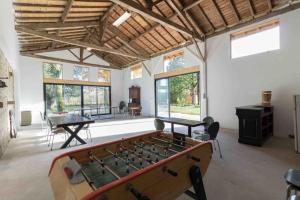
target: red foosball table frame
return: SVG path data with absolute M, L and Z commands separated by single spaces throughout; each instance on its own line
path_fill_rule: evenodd
M 202 180 L 202 177 L 205 173 L 209 165 L 213 152 L 211 143 L 207 142 L 197 141 L 180 134 L 176 135 L 168 134 L 158 131 L 141 135 L 90 147 L 80 149 L 62 154 L 54 159 L 50 168 L 48 176 L 50 181 L 55 199 L 60 200 L 78 199 L 87 200 L 172 200 L 184 193 L 193 198 L 199 200 L 206 200 L 206 196 Z M 64 171 L 64 166 L 71 158 L 75 158 L 80 163 L 87 162 L 91 152 L 100 157 L 105 156 L 104 149 L 108 148 L 113 151 L 117 151 L 120 145 L 147 139 L 152 137 L 167 138 L 173 141 L 179 137 L 184 143 L 183 145 L 188 146 L 182 151 L 174 155 L 164 159 L 103 186 L 99 188 L 93 189 L 90 184 L 86 181 L 78 184 L 72 185 Z M 189 190 L 193 186 L 195 193 Z

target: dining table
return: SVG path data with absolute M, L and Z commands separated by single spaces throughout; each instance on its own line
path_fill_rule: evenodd
M 62 115 L 52 116 L 48 117 L 48 118 L 56 128 L 62 128 L 69 133 L 69 137 L 64 143 L 61 147 L 61 149 L 63 149 L 67 147 L 71 142 L 74 138 L 82 144 L 86 144 L 86 143 L 78 134 L 83 127 L 88 124 L 95 123 L 95 121 L 87 117 L 82 116 L 73 114 L 68 114 L 66 115 Z
M 205 122 L 201 121 L 185 119 L 180 118 L 166 117 L 160 117 L 159 119 L 164 122 L 166 123 L 170 123 L 171 125 L 171 132 L 174 133 L 174 126 L 175 124 L 180 125 L 187 126 L 188 128 L 188 137 L 192 137 L 192 127 L 203 126 L 206 124 Z

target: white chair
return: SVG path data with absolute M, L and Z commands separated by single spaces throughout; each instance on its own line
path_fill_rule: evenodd
M 41 126 L 41 130 L 43 133 L 44 125 L 45 123 L 46 125 L 46 120 L 45 115 L 41 112 L 40 111 L 40 116 L 42 121 Z
M 87 124 L 81 129 L 84 131 L 85 131 L 87 138 L 88 141 L 89 137 L 92 143 L 92 138 L 91 133 L 90 126 L 91 125 Z M 85 114 L 85 117 L 89 119 L 91 119 L 91 114 Z
M 54 137 L 57 135 L 62 134 L 66 135 L 65 136 L 65 140 L 67 139 L 67 135 L 68 136 L 66 131 L 64 131 L 66 130 L 62 128 L 58 128 L 54 126 L 50 120 L 47 120 L 48 123 L 50 128 L 48 129 L 50 129 L 49 134 L 49 141 L 48 146 L 50 146 L 50 141 L 51 143 L 51 152 L 53 148 Z M 52 136 L 52 141 L 51 139 Z

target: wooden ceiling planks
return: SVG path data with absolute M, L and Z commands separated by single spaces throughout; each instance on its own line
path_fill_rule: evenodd
M 143 0 L 131 0 L 127 1 L 123 0 L 14 0 L 15 17 L 16 29 L 27 28 L 46 34 L 47 38 L 42 38 L 36 35 L 18 32 L 19 42 L 23 53 L 29 52 L 36 53 L 40 50 L 45 52 L 74 47 L 74 43 L 70 39 L 84 42 L 84 46 L 96 44 L 97 50 L 93 49 L 93 54 L 104 59 L 115 67 L 117 65 L 122 67 L 127 66 L 131 63 L 139 62 L 141 59 L 134 56 L 140 54 L 143 58 L 152 57 L 190 43 L 193 36 L 202 39 L 202 36 L 208 37 L 224 31 L 229 30 L 246 22 L 248 23 L 278 10 L 293 5 L 287 0 L 153 0 L 154 4 L 150 4 Z M 131 16 L 127 21 L 123 23 L 118 27 L 113 27 L 112 23 L 126 11 L 130 12 Z M 51 36 L 59 36 L 54 43 Z M 121 53 L 122 57 L 110 53 Z M 65 39 L 73 44 L 73 46 L 65 42 Z M 103 45 L 104 49 L 98 48 Z M 99 51 L 104 50 L 107 52 Z

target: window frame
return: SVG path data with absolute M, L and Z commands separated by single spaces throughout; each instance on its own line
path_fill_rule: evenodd
M 231 33 L 230 36 L 230 58 L 231 60 L 245 57 L 255 55 L 264 53 L 272 51 L 279 50 L 280 48 L 279 49 L 271 50 L 266 51 L 243 56 L 233 58 L 232 55 L 232 51 L 233 49 L 232 44 L 233 40 L 239 39 L 242 38 L 271 29 L 278 26 L 280 32 L 280 20 L 278 19 L 274 19 L 269 21 L 255 25 L 256 26 L 251 26 L 242 30 L 235 32 Z M 280 44 L 280 33 L 279 35 L 279 46 Z
M 93 85 L 75 84 L 71 84 L 53 83 L 43 83 L 43 91 L 44 109 L 44 113 L 47 114 L 46 96 L 46 86 L 49 85 L 61 85 L 63 90 L 62 92 L 63 94 L 64 95 L 64 86 L 68 86 L 70 85 L 75 86 L 79 86 L 81 89 L 81 109 L 84 109 L 84 99 L 83 88 L 86 87 L 106 88 L 108 88 L 109 96 L 109 102 L 110 108 L 108 113 L 105 113 L 93 115 L 94 116 L 100 115 L 98 116 L 104 115 L 108 115 L 112 114 L 112 108 L 111 110 L 112 104 L 112 91 L 111 86 L 105 86 Z M 81 113 L 83 117 L 84 112 L 81 112 Z M 66 111 L 61 111 L 64 112 Z M 64 97 L 63 95 L 63 99 Z
M 86 81 L 88 82 L 89 80 L 89 67 L 85 67 L 79 66 L 74 65 L 73 68 L 73 80 Z M 74 70 L 77 66 L 77 68 L 82 68 L 83 70 L 83 68 L 87 69 L 87 80 L 79 79 L 75 79 L 74 75 L 74 73 L 75 75 Z
M 64 75 L 63 77 L 64 73 L 64 69 L 63 64 L 59 63 L 49 62 L 43 62 L 42 64 L 43 70 L 42 68 L 43 79 L 50 79 L 63 80 L 64 78 L 63 79 Z M 61 78 L 58 78 L 48 77 L 49 78 L 45 77 L 45 76 L 44 72 L 45 64 L 54 64 L 62 66 L 61 67 Z
M 143 68 L 141 63 L 137 63 L 139 64 L 136 64 L 130 67 L 130 78 L 131 80 L 140 79 L 143 77 Z M 135 77 L 133 78 L 132 74 L 134 69 L 140 69 L 141 71 L 140 73 L 140 77 Z

